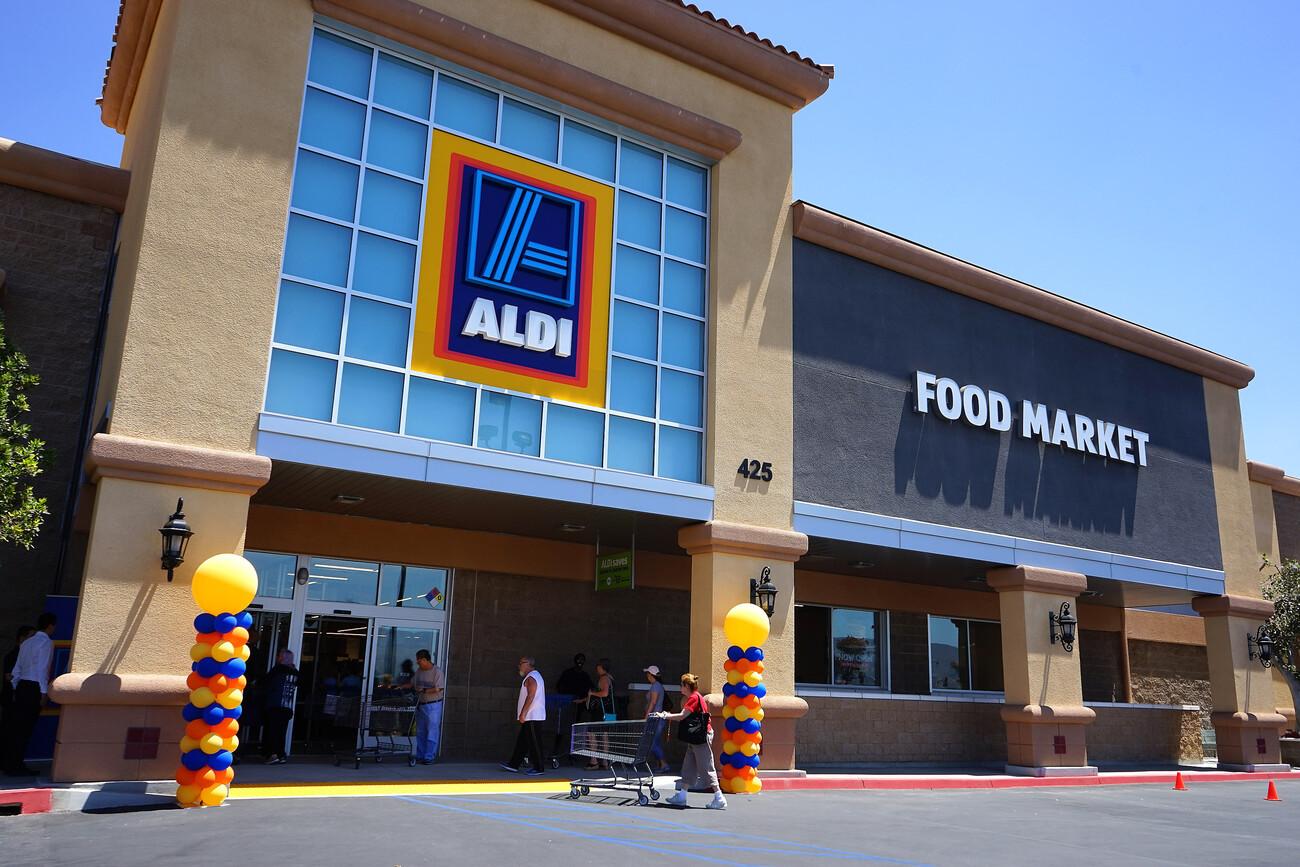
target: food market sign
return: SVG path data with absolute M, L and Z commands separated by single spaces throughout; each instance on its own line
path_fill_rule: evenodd
M 973 426 L 1003 432 L 1015 429 L 1019 436 L 1126 463 L 1147 466 L 1148 433 L 1110 421 L 1081 414 L 1024 399 L 1020 400 L 1018 417 L 1014 412 L 1011 400 L 1000 392 L 975 385 L 962 385 L 949 378 L 918 370 L 915 374 L 915 411 L 926 415 L 935 410 L 942 418 L 954 421 L 960 419 Z

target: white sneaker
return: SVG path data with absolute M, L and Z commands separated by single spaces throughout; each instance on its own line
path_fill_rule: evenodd
M 723 810 L 727 808 L 727 801 L 721 792 L 717 792 L 712 799 L 707 805 L 707 809 L 712 809 Z
M 666 799 L 665 803 L 673 806 L 687 806 L 687 792 L 683 789 L 678 789 L 676 793 L 667 799 Z

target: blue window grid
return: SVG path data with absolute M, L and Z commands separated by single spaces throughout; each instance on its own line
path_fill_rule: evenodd
M 449 382 L 475 389 L 472 445 L 479 448 L 478 429 L 484 393 L 496 392 L 538 400 L 542 405 L 539 449 L 545 454 L 549 405 L 557 404 L 604 414 L 601 466 L 608 466 L 610 447 L 608 418 L 617 416 L 655 425 L 653 475 L 660 476 L 659 430 L 671 427 L 699 434 L 701 474 L 708 468 L 704 453 L 709 395 L 707 344 L 700 369 L 686 368 L 662 362 L 663 320 L 665 313 L 702 322 L 707 343 L 707 318 L 664 306 L 664 261 L 671 260 L 704 270 L 705 306 L 708 310 L 707 290 L 711 251 L 706 243 L 704 262 L 673 255 L 664 250 L 669 207 L 704 218 L 707 233 L 711 196 L 709 166 L 683 153 L 664 149 L 645 140 L 629 138 L 598 119 L 577 115 L 438 64 L 425 58 L 389 50 L 349 33 L 317 24 L 315 30 L 352 41 L 372 51 L 369 90 L 365 99 L 307 79 L 303 91 L 317 90 L 365 107 L 361 159 L 357 159 L 299 142 L 298 148 L 357 166 L 359 182 L 353 217 L 348 221 L 290 206 L 287 211 L 347 228 L 353 233 L 345 288 L 281 272 L 281 278 L 343 294 L 344 306 L 339 353 L 330 353 L 272 341 L 273 348 L 336 361 L 332 423 L 337 424 L 344 363 L 392 371 L 404 375 L 398 432 L 405 436 L 410 380 L 417 378 Z M 368 163 L 372 114 L 379 110 L 425 126 L 429 135 L 438 130 L 485 142 L 503 151 L 541 162 L 551 162 L 501 144 L 503 107 L 506 96 L 561 117 L 556 167 L 610 185 L 615 191 L 613 225 L 618 226 L 618 191 L 626 191 L 655 202 L 659 207 L 659 250 L 614 237 L 611 264 L 620 244 L 658 257 L 658 303 L 614 295 L 612 286 L 607 328 L 610 335 L 604 409 L 490 386 L 469 381 L 420 373 L 410 370 L 410 350 L 415 324 L 415 286 L 408 302 L 352 289 L 358 231 L 411 245 L 412 239 L 360 224 L 366 170 L 421 185 L 421 201 L 427 193 L 427 156 L 424 176 L 418 177 Z M 356 297 L 407 308 L 410 313 L 406 363 L 401 367 L 347 356 L 346 348 L 351 300 Z M 438 83 L 445 76 L 495 93 L 498 102 L 494 139 L 487 139 L 435 122 Z M 381 54 L 427 69 L 433 76 L 427 119 L 374 101 L 378 63 Z M 624 358 L 656 367 L 655 415 L 646 416 L 609 409 L 612 378 L 609 372 L 614 358 Z M 631 357 L 613 350 L 612 329 L 615 299 L 653 310 L 657 318 L 657 359 Z M 601 130 L 615 139 L 614 178 L 602 178 L 563 164 L 565 130 L 570 123 Z M 660 418 L 662 370 L 676 370 L 702 377 L 702 425 L 692 426 Z M 619 184 L 624 141 L 660 152 L 662 174 L 659 197 Z M 704 170 L 704 210 L 668 200 L 670 159 Z M 417 264 L 414 282 L 418 283 L 419 256 L 425 229 L 423 207 L 414 244 Z M 543 264 L 563 251 L 533 250 L 532 254 Z

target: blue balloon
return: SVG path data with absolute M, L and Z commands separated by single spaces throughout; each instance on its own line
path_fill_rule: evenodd
M 730 697 L 734 692 L 734 685 L 729 683 L 723 683 L 721 690 L 724 697 Z
M 734 645 L 728 648 L 727 655 L 731 661 L 736 662 L 744 657 L 744 650 L 738 646 Z
M 751 689 L 751 694 L 760 699 L 765 698 L 767 691 L 765 684 L 761 684 Z
M 750 693 L 750 688 L 745 683 L 741 683 L 734 686 L 734 695 L 742 699 L 747 697 Z
M 209 633 L 214 631 L 214 616 L 207 613 L 201 613 L 194 619 L 194 628 L 199 633 Z
M 194 749 L 182 754 L 181 759 L 182 765 L 189 770 L 196 771 L 205 766 L 208 762 L 208 756 L 199 749 Z
M 763 651 L 758 647 L 749 647 L 744 653 L 744 657 L 750 661 L 761 661 L 763 658 Z
M 231 766 L 233 759 L 232 753 L 225 750 L 219 750 L 208 757 L 207 763 L 214 771 L 222 771 Z
M 235 615 L 224 613 L 215 617 L 215 627 L 214 631 L 224 634 L 233 630 L 239 624 Z
M 232 708 L 225 709 L 225 719 L 239 719 L 242 715 L 242 705 L 238 705 Z
M 220 704 L 214 703 L 202 710 L 202 719 L 206 724 L 214 726 L 218 724 L 225 719 L 225 710 Z
M 191 704 L 187 704 L 182 710 L 182 717 L 187 722 L 191 722 L 203 717 L 203 711 Z
M 724 727 L 727 731 L 732 732 L 738 731 L 743 728 L 743 724 L 738 720 L 733 717 L 724 719 Z
M 251 629 L 253 624 L 253 617 L 251 613 L 247 611 L 245 611 L 237 615 L 238 626 L 239 626 L 245 629 Z
M 741 723 L 741 727 L 746 733 L 753 734 L 760 731 L 761 725 L 757 720 L 751 718 Z
M 229 678 L 237 678 L 245 673 L 246 669 L 246 663 L 242 660 L 237 658 L 233 658 L 220 665 L 220 673 Z
M 209 678 L 220 672 L 222 664 L 212 657 L 206 657 L 195 664 L 194 669 L 201 677 Z

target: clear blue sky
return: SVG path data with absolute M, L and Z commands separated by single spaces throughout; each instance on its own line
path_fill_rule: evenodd
M 1248 363 L 1258 375 L 1243 395 L 1248 455 L 1300 475 L 1300 93 L 1300 4 L 1289 0 L 1209 3 L 1203 0 L 912 2 L 901 0 L 702 0 L 705 7 L 838 69 L 828 93 L 796 116 L 796 196 Z M 99 123 L 97 98 L 117 8 L 115 0 L 47 0 L 6 9 L 0 44 L 0 135 L 115 164 L 121 139 Z

